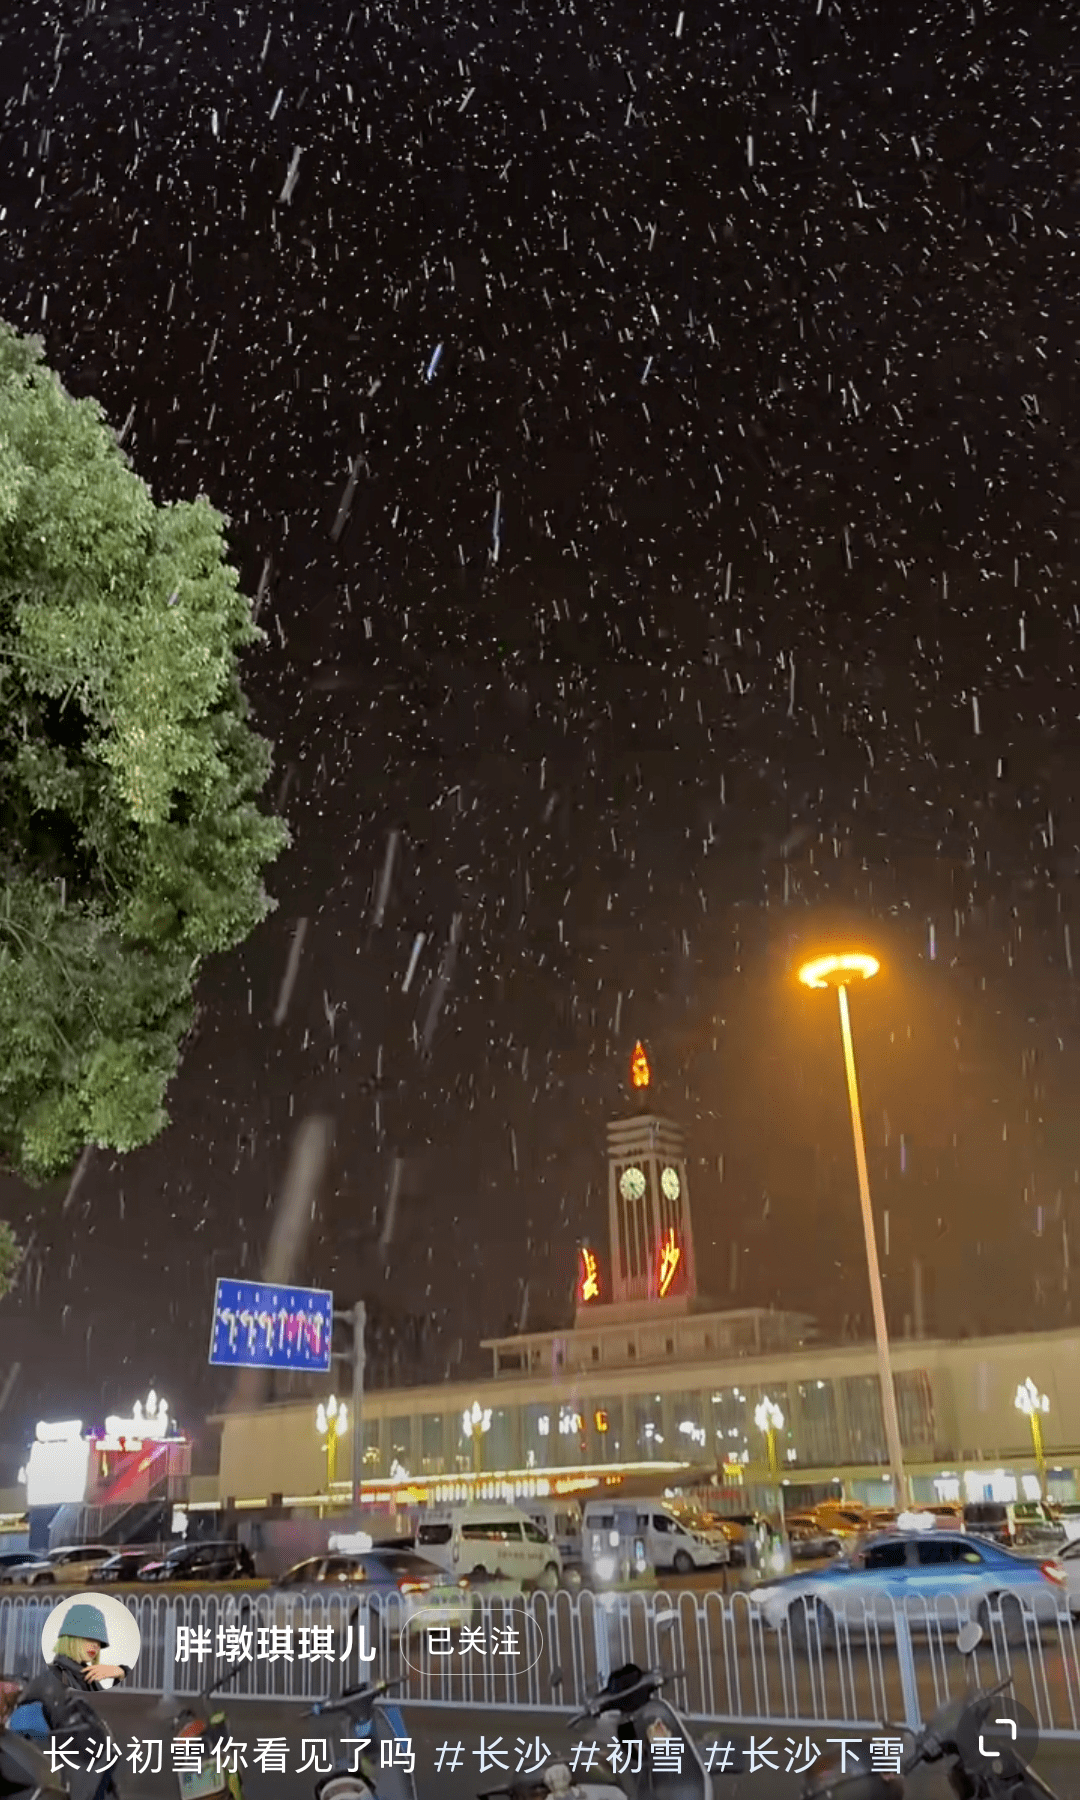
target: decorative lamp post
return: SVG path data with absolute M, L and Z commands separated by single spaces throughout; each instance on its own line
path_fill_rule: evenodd
M 144 1410 L 137 1401 L 133 1410 L 137 1417 L 141 1412 L 148 1434 L 160 1439 L 168 1436 L 169 1412 L 168 1404 L 164 1397 L 159 1397 L 155 1390 L 150 1388 Z
M 779 1465 L 776 1444 L 776 1433 L 783 1429 L 785 1421 L 783 1411 L 766 1396 L 761 1401 L 755 1409 L 755 1423 L 766 1438 L 769 1472 L 774 1481 L 779 1480 Z
M 466 1408 L 462 1416 L 463 1434 L 472 1440 L 475 1472 L 480 1473 L 482 1466 L 483 1438 L 490 1429 L 492 1416 L 491 1410 L 481 1408 L 478 1402 L 474 1402 L 471 1408 Z
M 1017 1390 L 1014 1403 L 1017 1409 L 1028 1417 L 1031 1431 L 1041 1494 L 1046 1497 L 1046 1467 L 1042 1428 L 1042 1416 L 1049 1412 L 1049 1398 L 1038 1391 L 1030 1376 Z
M 860 952 L 820 957 L 800 967 L 799 982 L 811 989 L 835 987 L 838 999 L 849 1104 L 850 1108 L 875 1331 L 884 1425 L 894 1492 L 894 1504 L 900 1512 L 907 1506 L 907 1487 L 872 1207 L 846 986 L 856 979 L 869 979 L 879 971 L 880 965 L 875 957 Z
M 327 1476 L 327 1492 L 330 1493 L 336 1479 L 337 1445 L 339 1439 L 348 1429 L 347 1409 L 344 1402 L 331 1395 L 327 1404 L 319 1403 L 316 1412 L 316 1429 L 326 1440 Z

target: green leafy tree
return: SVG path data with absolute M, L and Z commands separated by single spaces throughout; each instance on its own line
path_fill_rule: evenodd
M 168 1122 L 163 1098 L 193 1018 L 193 988 L 204 958 L 242 942 L 271 908 L 261 874 L 289 839 L 285 825 L 256 804 L 271 767 L 270 746 L 251 729 L 238 671 L 238 653 L 263 638 L 226 556 L 225 521 L 205 500 L 159 506 L 129 464 L 96 401 L 72 399 L 44 363 L 41 344 L 0 325 L 0 1162 L 33 1182 L 65 1172 L 87 1145 L 127 1151 L 152 1140 Z
M 14 1284 L 23 1259 L 23 1251 L 7 1221 L 0 1221 L 0 1297 L 8 1293 Z

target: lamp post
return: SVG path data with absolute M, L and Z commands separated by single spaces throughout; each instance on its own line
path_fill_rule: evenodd
M 347 1409 L 344 1402 L 332 1395 L 327 1403 L 319 1402 L 316 1413 L 316 1429 L 326 1440 L 327 1478 L 327 1491 L 329 1496 L 336 1478 L 337 1442 L 345 1433 L 348 1427 Z
M 492 1416 L 491 1409 L 482 1409 L 477 1401 L 463 1411 L 462 1420 L 464 1435 L 472 1440 L 475 1472 L 479 1474 L 482 1466 L 483 1438 L 490 1429 Z
M 810 989 L 835 988 L 838 999 L 845 1066 L 874 1321 L 884 1423 L 896 1508 L 903 1511 L 907 1503 L 907 1488 L 871 1199 L 847 992 L 848 985 L 855 979 L 869 979 L 878 972 L 880 965 L 875 957 L 859 953 L 819 957 L 799 969 L 799 981 Z
M 779 1535 L 773 1535 L 769 1564 L 774 1572 L 781 1572 L 790 1562 L 790 1547 L 788 1542 L 783 1493 L 780 1483 L 780 1470 L 777 1449 L 777 1433 L 783 1429 L 785 1421 L 783 1410 L 767 1396 L 763 1396 L 755 1410 L 754 1416 L 757 1427 L 765 1435 L 770 1476 L 776 1488 L 775 1499 L 779 1522 Z
M 783 1428 L 785 1420 L 782 1410 L 766 1395 L 755 1409 L 755 1422 L 758 1428 L 766 1437 L 768 1464 L 771 1477 L 775 1482 L 779 1477 L 779 1466 L 776 1445 L 776 1433 Z
M 1030 1426 L 1041 1494 L 1044 1499 L 1046 1495 L 1046 1467 L 1042 1428 L 1042 1416 L 1049 1412 L 1049 1398 L 1038 1391 L 1030 1376 L 1017 1390 L 1014 1403 L 1017 1409 L 1028 1417 Z

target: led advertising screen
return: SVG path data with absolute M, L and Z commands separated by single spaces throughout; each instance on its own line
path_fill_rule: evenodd
M 248 1281 L 222 1278 L 216 1284 L 209 1361 L 214 1365 L 327 1372 L 330 1368 L 333 1302 L 332 1291 L 304 1288 L 270 1286 Z
M 56 1424 L 39 1423 L 26 1466 L 26 1498 L 28 1508 L 82 1503 L 86 1495 L 91 1444 L 82 1434 L 81 1420 Z

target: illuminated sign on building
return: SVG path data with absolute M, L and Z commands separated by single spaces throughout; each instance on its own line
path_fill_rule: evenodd
M 68 1443 L 78 1441 L 83 1437 L 83 1422 L 79 1419 L 57 1422 L 37 1422 L 35 1441 L 42 1443 Z
M 580 1249 L 581 1271 L 579 1286 L 579 1300 L 583 1303 L 598 1299 L 600 1294 L 596 1254 L 588 1246 Z
M 135 1450 L 147 1442 L 157 1443 L 169 1439 L 171 1435 L 168 1403 L 151 1389 L 144 1409 L 143 1403 L 136 1400 L 130 1419 L 111 1414 L 105 1419 L 105 1434 L 95 1439 L 97 1448 L 104 1451 Z
M 333 1292 L 305 1288 L 264 1286 L 250 1281 L 218 1279 L 216 1286 L 209 1363 L 239 1367 L 275 1368 L 327 1372 L 331 1368 Z
M 664 1298 L 669 1292 L 677 1270 L 681 1261 L 681 1250 L 676 1240 L 674 1228 L 670 1228 L 661 1244 L 658 1271 L 658 1295 Z
M 635 1046 L 631 1063 L 631 1082 L 634 1090 L 642 1090 L 648 1088 L 651 1082 L 651 1071 L 643 1045 L 639 1039 Z
M 82 1503 L 86 1495 L 90 1450 L 90 1441 L 82 1436 L 82 1421 L 67 1421 L 59 1423 L 39 1422 L 26 1467 L 26 1499 L 28 1507 L 47 1506 Z

